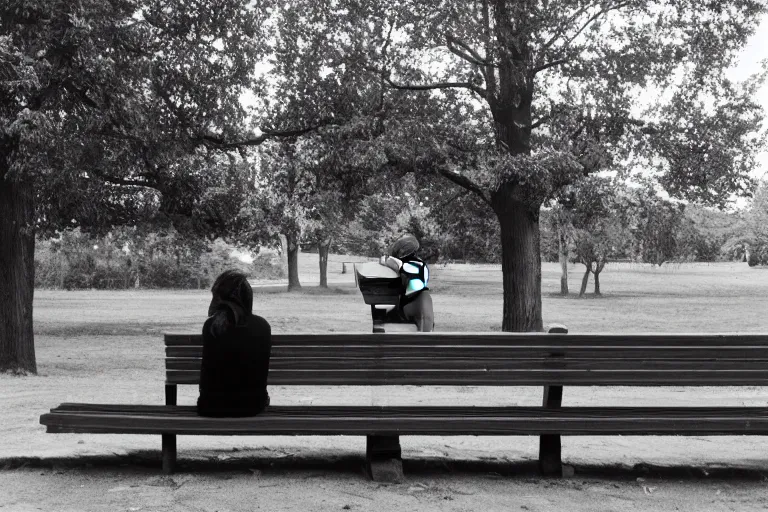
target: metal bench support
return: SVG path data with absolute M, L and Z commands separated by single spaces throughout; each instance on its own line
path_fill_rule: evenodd
M 172 474 L 175 468 L 177 454 L 176 435 L 174 434 L 162 434 L 162 469 L 165 474 Z M 177 384 L 165 384 L 165 401 L 166 405 L 177 405 Z
M 378 436 L 372 435 L 367 437 L 366 448 L 366 470 L 371 479 L 378 482 L 395 483 L 402 482 L 404 479 L 402 464 L 401 451 L 399 440 L 399 436 Z
M 164 474 L 170 474 L 174 472 L 176 463 L 177 452 L 176 439 L 176 435 L 170 434 L 162 434 L 162 469 Z
M 560 435 L 545 434 L 540 436 L 539 465 L 541 473 L 548 476 L 561 476 L 562 472 L 561 453 L 561 439 Z M 557 408 L 561 407 L 563 386 L 545 386 L 544 391 L 543 406 L 547 408 Z
M 539 463 L 540 472 L 544 475 L 551 476 L 562 476 L 561 448 L 561 439 L 560 435 L 547 434 L 540 436 Z M 544 386 L 543 401 L 544 408 L 560 408 L 562 404 L 563 386 Z M 553 334 L 567 334 L 568 330 L 565 326 L 557 325 L 553 325 L 548 329 L 548 333 Z

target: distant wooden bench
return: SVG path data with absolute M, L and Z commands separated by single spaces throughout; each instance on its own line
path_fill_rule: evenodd
M 355 268 L 354 267 L 354 266 L 356 262 L 352 262 L 346 261 L 342 263 L 342 268 L 341 273 L 344 274 L 348 273 Z
M 114 405 L 65 403 L 40 417 L 48 432 L 152 434 L 162 435 L 163 471 L 172 472 L 176 458 L 176 435 L 367 435 L 369 462 L 375 458 L 381 440 L 389 440 L 387 456 L 399 457 L 399 435 L 540 435 L 539 463 L 544 474 L 560 473 L 560 435 L 768 435 L 768 407 L 714 406 L 617 406 L 561 407 L 563 386 L 768 386 L 768 335 L 648 334 L 529 334 L 495 333 L 338 334 L 273 334 L 273 350 L 269 378 L 269 385 L 338 386 L 414 385 L 419 386 L 545 386 L 542 407 L 503 406 L 491 407 L 459 406 L 271 406 L 259 416 L 244 418 L 208 418 L 197 416 L 194 405 L 177 406 L 177 385 L 198 385 L 201 353 L 201 335 L 166 334 L 166 405 Z

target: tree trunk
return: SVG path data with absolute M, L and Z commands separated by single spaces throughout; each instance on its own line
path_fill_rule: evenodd
M 560 294 L 564 296 L 569 296 L 568 279 L 568 251 L 567 242 L 559 229 L 558 231 L 558 259 L 561 267 L 560 290 Z
M 299 290 L 301 289 L 301 285 L 299 281 L 298 266 L 298 259 L 300 246 L 298 240 L 298 235 L 294 233 L 286 235 L 287 247 L 288 271 L 288 291 Z
M 327 275 L 327 271 L 328 257 L 331 240 L 329 239 L 324 239 L 319 242 L 318 247 L 319 258 L 320 278 L 320 288 L 328 288 Z
M 23 373 L 29 372 L 36 373 L 36 368 L 32 316 L 34 285 L 34 250 L 35 246 L 34 213 L 34 190 L 31 184 L 10 181 L 4 177 L 5 172 L 0 172 L 0 371 L 7 371 Z
M 601 294 L 600 288 L 599 275 L 605 267 L 605 261 L 597 263 L 594 272 L 593 270 L 594 278 L 594 292 L 596 296 L 600 296 Z
M 279 246 L 278 250 L 280 257 L 281 265 L 283 269 L 287 274 L 288 270 L 288 245 L 287 238 L 283 233 L 278 235 L 279 242 Z
M 597 296 L 601 295 L 600 288 L 599 276 L 600 272 L 595 270 L 594 275 L 594 294 Z
M 586 271 L 583 277 L 579 295 L 579 297 L 581 297 L 586 293 L 586 289 L 588 284 L 589 275 L 591 271 L 591 269 L 590 265 L 586 265 Z
M 516 198 L 517 192 L 512 185 L 504 185 L 492 197 L 493 207 L 500 223 L 502 247 L 503 301 L 503 311 L 502 330 L 508 332 L 534 332 L 543 331 L 541 292 L 541 276 L 540 237 L 538 211 L 531 211 L 531 206 Z

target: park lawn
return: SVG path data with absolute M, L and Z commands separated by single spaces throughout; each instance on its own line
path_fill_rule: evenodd
M 46 434 L 38 422 L 39 415 L 62 402 L 163 403 L 163 332 L 198 332 L 207 310 L 208 291 L 37 291 L 35 298 L 35 329 L 39 376 L 15 377 L 0 374 L 0 439 L 0 465 L 42 468 L 52 487 L 39 504 L 53 500 L 70 478 L 78 485 L 93 485 L 92 497 L 101 496 L 121 477 L 120 464 L 138 463 L 137 489 L 142 489 L 160 454 L 157 436 Z M 430 510 L 449 501 L 452 509 L 472 508 L 477 493 L 487 492 L 502 499 L 506 491 L 483 476 L 536 458 L 537 438 L 407 437 L 402 440 L 405 459 L 429 461 L 467 474 L 456 480 L 429 469 L 411 468 L 418 478 L 431 480 L 423 490 L 413 490 L 410 484 L 377 493 L 375 485 L 357 478 L 365 439 L 334 437 L 180 437 L 179 461 L 192 471 L 222 468 L 247 475 L 247 468 L 259 467 L 265 479 L 295 492 L 284 499 L 293 504 L 303 478 L 328 483 L 331 489 L 351 489 L 350 503 L 371 508 L 370 495 L 380 509 L 409 509 L 398 500 L 419 496 L 429 499 L 413 510 Z M 741 264 L 688 264 L 659 268 L 626 264 L 610 264 L 601 277 L 602 297 L 559 297 L 559 268 L 555 263 L 543 265 L 542 286 L 545 324 L 564 323 L 573 332 L 768 332 L 768 272 Z M 579 468 L 593 468 L 599 490 L 591 499 L 613 503 L 611 510 L 630 510 L 621 506 L 621 494 L 645 500 L 652 494 L 635 483 L 636 472 L 627 469 L 638 463 L 677 467 L 730 467 L 768 471 L 768 441 L 759 438 L 577 437 L 563 439 L 563 459 Z M 370 332 L 369 308 L 363 302 L 351 274 L 341 274 L 341 262 L 353 258 L 333 255 L 329 265 L 330 290 L 317 289 L 316 255 L 302 253 L 300 271 L 305 287 L 301 292 L 287 293 L 283 282 L 254 282 L 254 311 L 270 321 L 274 332 Z M 437 331 L 491 331 L 500 329 L 502 294 L 500 265 L 433 265 L 432 283 Z M 539 404 L 542 398 L 540 388 L 344 388 L 272 387 L 273 404 Z M 638 405 L 679 404 L 767 405 L 763 388 L 571 388 L 566 388 L 564 404 Z M 727 510 L 730 505 L 716 494 L 699 497 L 695 487 L 682 486 L 672 493 L 685 510 Z M 729 493 L 740 511 L 767 506 L 765 498 L 756 498 L 749 489 L 752 483 L 738 481 Z M 547 494 L 568 503 L 574 490 L 565 483 L 548 493 L 537 484 L 520 492 L 530 494 L 530 509 Z M 0 480 L 12 486 L 36 485 L 36 468 L 20 475 L 0 472 Z M 84 469 L 59 474 L 55 468 L 80 461 L 108 465 L 105 473 Z M 180 403 L 195 403 L 196 389 L 189 385 L 180 390 Z M 578 290 L 583 266 L 573 266 L 570 281 L 572 293 Z M 617 489 L 601 480 L 606 474 L 618 475 Z M 315 493 L 328 498 L 317 482 L 310 484 Z M 213 485 L 204 476 L 193 485 Z M 644 504 L 649 511 L 663 502 L 657 501 Z M 591 510 L 583 502 L 573 510 Z
M 768 311 L 768 270 L 748 267 L 745 263 L 698 263 L 656 267 L 634 264 L 609 264 L 601 277 L 602 297 L 592 295 L 592 280 L 584 299 L 577 296 L 584 266 L 572 264 L 569 279 L 571 296 L 559 296 L 559 265 L 545 262 L 542 271 L 543 316 L 545 324 L 562 323 L 574 332 L 766 332 L 768 320 L 763 313 Z M 206 291 L 158 290 L 120 291 L 80 291 L 76 292 L 37 290 L 35 300 L 35 331 L 37 336 L 63 336 L 120 335 L 141 337 L 146 340 L 168 331 L 198 332 L 207 311 L 210 294 Z M 370 313 L 354 283 L 353 274 L 341 274 L 341 262 L 346 256 L 332 255 L 329 264 L 329 290 L 317 288 L 316 255 L 303 253 L 301 259 L 300 274 L 305 285 L 301 292 L 286 293 L 283 282 L 254 281 L 254 311 L 269 320 L 275 332 L 370 332 Z M 435 306 L 436 331 L 500 331 L 502 306 L 501 265 L 457 265 L 433 265 L 430 284 Z

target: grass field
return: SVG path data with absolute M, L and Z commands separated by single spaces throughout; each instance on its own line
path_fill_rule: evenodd
M 0 510 L 252 510 L 257 505 L 266 510 L 378 509 L 383 510 L 497 510 L 496 506 L 514 510 L 671 510 L 763 510 L 768 504 L 764 493 L 768 472 L 768 441 L 760 438 L 582 437 L 564 439 L 563 458 L 577 467 L 578 480 L 538 480 L 529 462 L 536 458 L 536 438 L 415 437 L 402 439 L 409 483 L 385 487 L 365 481 L 360 473 L 364 439 L 333 437 L 180 437 L 181 474 L 169 480 L 157 475 L 159 440 L 152 436 L 50 435 L 37 423 L 40 414 L 64 401 L 116 403 L 163 403 L 163 332 L 198 332 L 207 310 L 208 291 L 94 291 L 76 292 L 37 290 L 35 298 L 35 329 L 39 376 L 15 377 L 0 374 L 0 469 Z M 609 265 L 601 279 L 603 297 L 559 297 L 559 266 L 544 264 L 542 289 L 545 324 L 562 323 L 573 332 L 768 332 L 768 271 L 729 264 L 692 264 L 660 268 L 623 264 Z M 345 256 L 332 256 L 329 266 L 330 290 L 317 289 L 316 255 L 303 254 L 299 262 L 304 291 L 286 294 L 284 283 L 255 282 L 254 311 L 268 319 L 275 332 L 371 332 L 369 309 L 354 286 L 353 275 L 340 273 Z M 431 279 L 437 331 L 487 331 L 500 329 L 502 296 L 500 267 L 491 265 L 435 265 Z M 331 388 L 277 387 L 270 389 L 274 404 L 383 404 L 390 403 L 473 404 L 537 404 L 542 399 L 539 388 Z M 566 388 L 565 404 L 698 404 L 767 405 L 768 399 L 763 388 L 601 388 Z M 181 389 L 180 403 L 193 403 L 197 391 L 192 386 Z M 583 266 L 573 266 L 570 282 L 572 291 L 578 290 Z M 645 464 L 670 468 L 648 474 Z
M 544 263 L 542 274 L 543 314 L 545 323 L 563 323 L 575 332 L 756 332 L 768 330 L 768 319 L 763 313 L 768 311 L 768 271 L 749 267 L 743 263 L 687 264 L 660 268 L 634 264 L 611 264 L 603 273 L 601 281 L 603 296 L 595 298 L 590 292 L 583 299 L 576 296 L 584 266 L 573 265 L 570 275 L 571 297 L 559 296 L 559 265 Z M 95 335 L 101 334 L 135 336 L 161 333 L 170 330 L 197 331 L 205 317 L 210 294 L 203 291 L 107 291 L 75 292 L 39 290 L 35 299 L 35 332 L 40 336 Z M 317 287 L 316 255 L 302 254 L 300 271 L 305 290 L 284 294 L 285 285 L 279 283 L 255 282 L 254 310 L 269 320 L 275 332 L 370 331 L 370 313 L 354 283 L 352 274 L 340 274 L 342 256 L 332 256 L 329 265 L 330 290 L 322 290 Z M 436 331 L 487 331 L 500 329 L 502 301 L 501 272 L 499 265 L 435 265 L 430 283 L 435 305 Z

